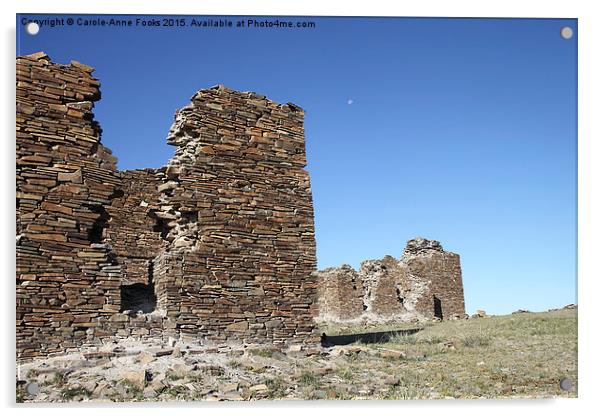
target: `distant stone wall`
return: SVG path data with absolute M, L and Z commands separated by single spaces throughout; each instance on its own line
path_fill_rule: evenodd
M 411 287 L 420 289 L 407 291 L 405 297 L 410 300 L 414 310 L 428 317 L 448 318 L 452 317 L 465 316 L 465 305 L 460 258 L 458 254 L 444 251 L 439 242 L 420 239 L 409 241 L 402 257 L 401 262 L 408 272 L 408 278 Z
M 320 313 L 320 317 L 324 320 L 335 321 L 343 317 L 347 319 L 354 319 L 360 317 L 363 312 L 363 297 L 364 292 L 361 279 L 356 271 L 348 265 L 344 265 L 340 268 L 331 268 L 320 271 L 319 275 L 318 306 Z
M 358 273 L 347 265 L 317 272 L 318 280 L 318 304 L 320 308 L 318 320 L 337 322 L 365 320 L 370 321 L 405 321 L 438 318 L 445 319 L 465 316 L 464 296 L 459 255 L 453 253 L 445 252 L 438 241 L 417 238 L 409 241 L 400 260 L 387 256 L 381 260 L 369 260 L 362 263 Z M 358 295 L 358 287 L 362 288 Z
M 93 118 L 93 102 L 100 98 L 99 81 L 91 76 L 92 68 L 74 61 L 69 65 L 53 64 L 44 53 L 17 58 L 17 352 L 19 359 L 65 351 L 107 336 L 162 336 L 183 333 L 215 340 L 264 341 L 276 344 L 318 342 L 313 319 L 317 312 L 316 264 L 312 198 L 305 156 L 303 110 L 292 104 L 279 105 L 257 94 L 234 91 L 221 86 L 197 92 L 188 106 L 178 111 L 167 141 L 177 149 L 165 168 L 118 172 L 111 152 L 100 144 L 100 128 Z

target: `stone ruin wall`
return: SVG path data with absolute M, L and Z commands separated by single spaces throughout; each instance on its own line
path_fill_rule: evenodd
M 254 93 L 241 93 L 221 86 L 197 92 L 189 105 L 178 111 L 167 141 L 177 149 L 165 168 L 118 172 L 115 158 L 100 142 L 100 128 L 93 118 L 93 102 L 100 99 L 99 83 L 91 74 L 94 69 L 74 61 L 68 65 L 53 64 L 44 53 L 17 58 L 17 322 L 17 355 L 21 359 L 73 350 L 82 344 L 113 336 L 149 337 L 187 334 L 218 341 L 270 342 L 275 344 L 319 342 L 313 319 L 317 312 L 316 267 L 312 198 L 306 165 L 302 109 L 291 104 L 280 105 Z
M 344 265 L 340 268 L 329 268 L 316 273 L 319 277 L 318 292 L 318 306 L 320 318 L 325 321 L 336 321 L 341 319 L 341 317 L 352 320 L 360 317 L 363 313 L 364 299 L 362 282 L 358 273 L 348 265 Z
M 361 321 L 376 322 L 423 320 L 437 318 L 446 319 L 465 316 L 464 296 L 459 255 L 445 251 L 437 241 L 418 238 L 409 241 L 400 260 L 387 256 L 381 260 L 368 260 L 361 263 L 359 272 L 347 265 L 337 268 L 330 268 L 316 273 L 318 280 L 319 315 L 316 319 L 323 322 L 357 322 Z

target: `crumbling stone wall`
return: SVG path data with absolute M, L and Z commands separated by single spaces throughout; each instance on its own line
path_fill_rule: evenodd
M 118 197 L 114 198 L 106 209 L 110 217 L 110 222 L 106 224 L 103 237 L 110 246 L 116 257 L 117 263 L 121 265 L 121 285 L 148 284 L 152 276 L 152 261 L 165 246 L 166 241 L 161 236 L 162 231 L 157 213 L 161 213 L 158 188 L 161 182 L 156 169 L 145 169 L 143 170 L 131 170 L 120 172 L 121 181 L 117 193 Z
M 318 304 L 320 308 L 318 320 L 339 322 L 363 320 L 372 321 L 400 321 L 460 317 L 465 315 L 464 297 L 459 256 L 455 253 L 445 252 L 438 241 L 419 238 L 409 241 L 400 260 L 387 256 L 381 260 L 368 260 L 361 263 L 359 273 L 346 264 L 340 268 L 331 268 L 318 272 Z M 352 301 L 358 298 L 357 286 L 362 286 L 362 302 Z M 341 303 L 346 307 L 340 308 Z
M 458 254 L 444 251 L 439 241 L 421 239 L 409 240 L 401 260 L 408 273 L 408 279 L 411 283 L 410 287 L 418 289 L 404 293 L 409 304 L 416 311 L 430 318 L 432 317 L 441 318 L 460 317 L 465 315 L 465 305 L 460 258 Z
M 308 172 L 302 168 L 306 165 L 303 126 L 303 110 L 293 105 L 279 105 L 253 93 L 241 93 L 220 86 L 194 94 L 190 105 L 178 111 L 167 142 L 176 146 L 175 156 L 168 163 L 160 190 L 161 213 L 166 222 L 166 252 L 175 257 L 181 266 L 168 269 L 182 275 L 154 273 L 156 281 L 171 282 L 165 286 L 166 297 L 177 297 L 177 302 L 169 301 L 170 306 L 179 305 L 179 310 L 168 311 L 168 316 L 177 316 L 180 331 L 195 333 L 218 339 L 239 338 L 247 341 L 265 339 L 278 343 L 287 340 L 303 340 L 313 335 L 313 316 L 317 311 L 315 306 L 316 284 L 311 275 L 315 268 L 315 248 L 312 204 Z
M 167 142 L 177 147 L 173 157 L 164 168 L 118 172 L 111 152 L 100 144 L 100 129 L 92 115 L 93 102 L 100 98 L 99 82 L 91 76 L 92 68 L 74 61 L 69 65 L 53 64 L 44 53 L 17 58 L 17 353 L 22 358 L 69 350 L 84 342 L 108 336 L 160 336 L 183 333 L 215 340 L 266 341 L 277 344 L 319 341 L 312 318 L 317 314 L 313 209 L 305 156 L 303 110 L 292 104 L 279 105 L 257 94 L 237 92 L 221 86 L 197 92 L 189 105 L 178 111 Z
M 91 76 L 92 68 L 74 61 L 69 65 L 52 64 L 44 53 L 17 58 L 16 172 L 17 222 L 16 226 L 17 238 L 16 252 L 17 350 L 21 356 L 32 356 L 44 352 L 57 352 L 76 346 L 93 335 L 101 319 L 119 312 L 120 271 L 109 246 L 103 241 L 102 232 L 107 220 L 106 210 L 120 182 L 115 167 L 115 158 L 100 143 L 100 128 L 93 119 L 93 102 L 100 98 L 99 82 Z
M 364 308 L 364 291 L 362 285 L 362 281 L 356 271 L 350 265 L 344 265 L 340 268 L 330 268 L 320 271 L 318 306 L 322 320 L 335 321 L 343 317 L 346 319 L 355 319 L 362 315 Z
M 392 317 L 402 315 L 407 312 L 407 305 L 404 305 L 404 299 L 405 293 L 411 290 L 407 276 L 407 271 L 399 261 L 390 256 L 386 256 L 381 260 L 368 260 L 361 263 L 359 274 L 363 282 L 364 296 L 364 303 L 367 315 L 383 317 Z

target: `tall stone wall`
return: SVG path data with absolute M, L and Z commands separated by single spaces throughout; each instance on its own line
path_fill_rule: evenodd
M 211 338 L 239 338 L 247 341 L 265 339 L 277 343 L 295 339 L 304 340 L 313 335 L 313 317 L 316 313 L 316 281 L 311 277 L 316 265 L 312 199 L 306 166 L 302 110 L 294 105 L 279 105 L 253 93 L 241 93 L 220 86 L 194 94 L 191 104 L 178 111 L 167 141 L 176 147 L 175 156 L 169 161 L 163 181 L 160 198 L 162 212 L 167 213 L 165 226 L 168 254 L 179 254 L 181 278 L 169 278 L 175 283 L 166 288 L 167 292 L 178 292 L 180 309 L 176 311 L 179 327 L 183 332 L 200 333 Z M 164 280 L 160 274 L 154 273 L 156 281 Z
M 318 320 L 339 322 L 365 320 L 377 322 L 419 320 L 437 318 L 446 319 L 465 315 L 464 297 L 459 256 L 455 253 L 445 252 L 438 241 L 417 238 L 409 241 L 400 260 L 387 256 L 381 260 L 368 260 L 361 263 L 359 273 L 346 265 L 340 268 L 331 268 L 318 272 L 318 304 L 320 308 Z M 361 302 L 351 301 L 358 299 L 358 285 L 362 288 Z
M 16 170 L 17 224 L 16 264 L 17 272 L 16 288 L 17 350 L 24 357 L 64 350 L 76 346 L 92 336 L 101 319 L 119 312 L 120 294 L 120 268 L 115 262 L 109 246 L 103 241 L 102 232 L 106 219 L 106 209 L 120 183 L 115 167 L 115 158 L 100 143 L 100 128 L 93 119 L 93 102 L 100 98 L 99 82 L 91 76 L 92 69 L 77 62 L 66 65 L 53 64 L 43 52 L 32 56 L 17 58 Z
M 317 314 L 313 209 L 305 156 L 303 110 L 292 104 L 280 105 L 254 93 L 242 93 L 220 86 L 197 92 L 189 105 L 178 111 L 167 141 L 177 148 L 173 157 L 164 168 L 118 172 L 115 166 L 116 159 L 100 143 L 100 129 L 93 119 L 93 102 L 100 98 L 99 82 L 91 76 L 92 68 L 74 61 L 69 65 L 53 64 L 44 53 L 17 58 L 17 351 L 20 358 L 64 351 L 106 336 L 154 336 L 183 333 L 215 340 L 232 340 L 280 344 L 319 341 L 312 318 Z

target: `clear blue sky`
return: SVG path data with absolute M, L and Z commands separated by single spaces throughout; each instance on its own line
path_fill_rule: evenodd
M 278 102 L 294 102 L 306 110 L 306 142 L 315 208 L 318 268 L 348 263 L 357 268 L 361 260 L 401 255 L 407 239 L 417 236 L 440 240 L 445 249 L 461 254 L 467 310 L 484 309 L 491 313 L 508 313 L 519 308 L 541 310 L 576 302 L 576 156 L 577 20 L 571 19 L 305 18 L 285 20 L 316 22 L 315 29 L 124 28 L 43 27 L 37 36 L 27 36 L 17 16 L 17 54 L 45 51 L 55 62 L 68 63 L 72 58 L 95 67 L 103 95 L 94 112 L 103 129 L 103 143 L 114 151 L 121 169 L 163 166 L 174 151 L 164 143 L 176 109 L 187 104 L 194 91 L 221 83 L 238 90 L 259 92 Z M 575 36 L 568 41 L 559 35 L 562 26 L 572 26 Z

